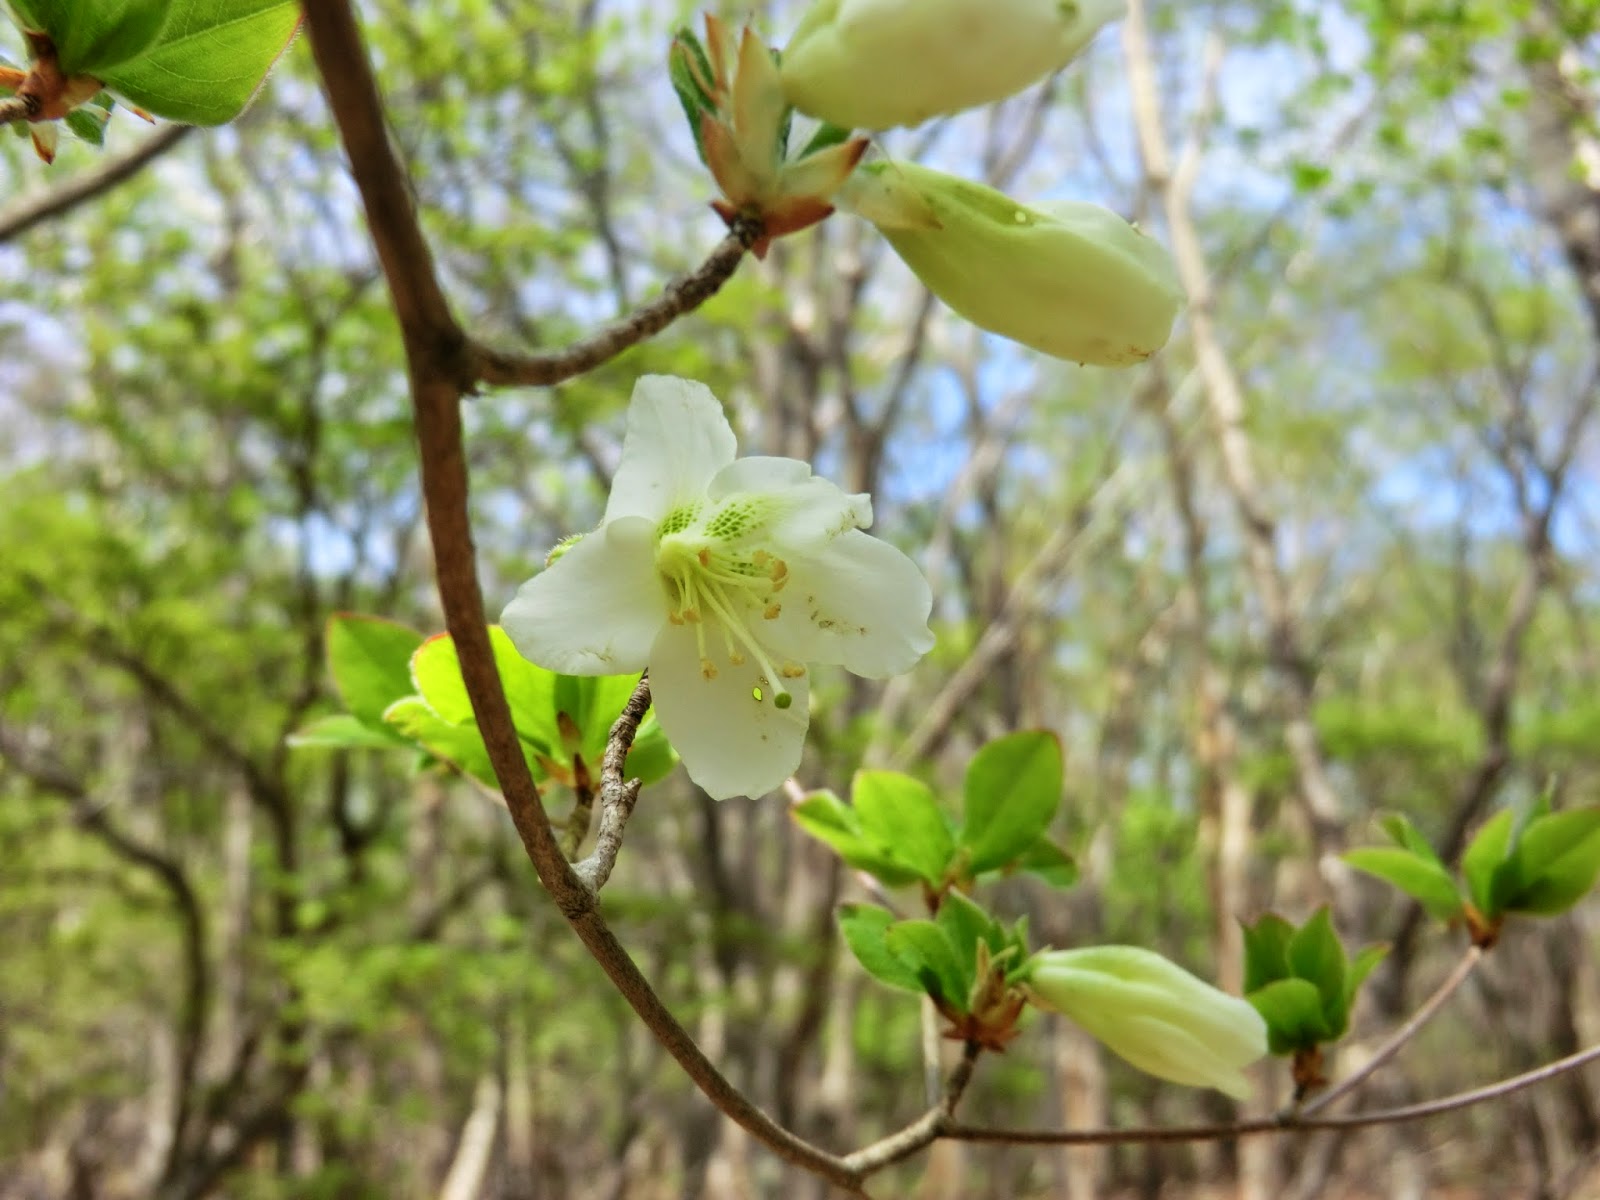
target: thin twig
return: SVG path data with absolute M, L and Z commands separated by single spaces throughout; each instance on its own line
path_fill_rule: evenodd
M 759 232 L 757 225 L 741 225 L 726 237 L 697 269 L 670 282 L 659 296 L 599 333 L 556 351 L 528 355 L 499 351 L 474 342 L 471 348 L 472 369 L 477 379 L 491 386 L 549 386 L 586 373 L 664 329 L 680 316 L 697 308 L 717 292 L 734 273 Z
M 33 197 L 25 197 L 0 211 L 0 244 L 11 240 L 37 225 L 98 197 L 136 174 L 194 132 L 194 126 L 170 125 L 146 138 L 130 151 L 107 159 L 93 169 L 76 174 L 58 186 Z
M 41 107 L 41 100 L 39 95 L 31 94 L 17 95 L 0 98 L 0 123 L 8 123 L 13 121 L 30 119 L 38 113 Z
M 1450 974 L 1406 1022 L 1390 1036 L 1363 1066 L 1322 1095 L 1301 1107 L 1298 1114 L 1302 1117 L 1312 1117 L 1358 1087 L 1396 1054 L 1443 1006 L 1466 981 L 1481 961 L 1484 951 L 1482 947 L 1473 944 Z
M 468 481 L 460 400 L 475 382 L 467 340 L 448 308 L 410 198 L 411 188 L 389 136 L 376 80 L 349 0 L 324 0 L 306 7 L 306 23 L 314 56 L 360 195 L 402 332 L 418 441 L 422 484 L 441 606 L 459 656 L 463 680 L 491 762 L 518 834 L 541 882 L 588 951 L 650 1031 L 716 1107 L 780 1157 L 858 1195 L 861 1177 L 841 1158 L 814 1146 L 773 1121 L 716 1068 L 654 991 L 598 911 L 596 898 L 576 875 L 560 849 L 519 742 L 488 638 L 468 505 Z
M 594 850 L 574 868 L 578 878 L 593 893 L 598 893 L 608 880 L 621 848 L 625 826 L 632 813 L 642 785 L 639 779 L 627 780 L 624 776 L 626 761 L 639 726 L 652 703 L 647 673 L 640 680 L 629 700 L 610 730 L 602 762 L 600 800 L 600 825 Z
M 1240 1122 L 1189 1126 L 1061 1131 L 992 1129 L 952 1125 L 938 1135 L 951 1140 L 1022 1145 L 1080 1145 L 1145 1144 L 1225 1140 L 1265 1134 L 1327 1130 L 1345 1130 L 1422 1120 L 1502 1098 L 1600 1060 L 1600 1044 L 1546 1065 L 1501 1081 L 1440 1099 L 1406 1106 L 1333 1117 L 1283 1119 L 1272 1117 Z
M 971 1079 L 981 1050 L 979 1043 L 969 1040 L 964 1044 L 963 1055 L 946 1079 L 938 1102 L 914 1122 L 903 1129 L 849 1155 L 845 1161 L 863 1176 L 867 1176 L 903 1160 L 945 1135 L 953 1125 L 955 1110 Z

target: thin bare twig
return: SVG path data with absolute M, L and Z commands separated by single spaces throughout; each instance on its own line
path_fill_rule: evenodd
M 1485 949 L 1473 944 L 1452 972 L 1406 1022 L 1392 1033 L 1364 1065 L 1325 1093 L 1299 1108 L 1300 1117 L 1312 1117 L 1354 1090 L 1399 1052 L 1443 1006 L 1465 982 L 1480 963 Z
M 590 371 L 661 331 L 680 316 L 702 305 L 733 275 L 759 231 L 754 224 L 742 224 L 729 234 L 697 269 L 670 282 L 659 296 L 595 335 L 558 350 L 540 354 L 518 354 L 496 350 L 474 342 L 471 348 L 472 369 L 477 379 L 491 386 L 549 386 Z
M 98 197 L 136 174 L 194 132 L 194 126 L 171 125 L 146 138 L 132 150 L 106 160 L 94 168 L 75 175 L 59 185 L 35 197 L 25 197 L 0 211 L 0 243 L 7 242 L 42 222 L 62 214 Z
M 41 101 L 39 96 L 32 94 L 24 94 L 0 98 L 0 123 L 5 123 L 32 118 L 40 111 Z
M 1022 1145 L 1078 1145 L 1145 1144 L 1224 1140 L 1268 1134 L 1325 1130 L 1345 1130 L 1422 1120 L 1502 1098 L 1600 1060 L 1600 1044 L 1543 1066 L 1495 1083 L 1428 1102 L 1337 1117 L 1305 1118 L 1268 1118 L 1230 1123 L 1185 1126 L 1063 1131 L 993 1129 L 953 1125 L 938 1135 L 951 1140 Z
M 962 1057 L 946 1078 L 938 1102 L 919 1118 L 903 1129 L 849 1155 L 845 1161 L 863 1176 L 872 1174 L 905 1159 L 945 1135 L 953 1125 L 955 1110 L 971 1079 L 981 1050 L 979 1043 L 969 1040 L 964 1045 Z
M 652 702 L 647 673 L 640 680 L 629 700 L 610 730 L 602 762 L 600 800 L 600 824 L 594 851 L 575 867 L 575 873 L 590 891 L 597 894 L 609 878 L 621 848 L 624 830 L 636 803 L 642 783 L 639 779 L 626 780 L 624 776 L 626 761 L 639 726 Z

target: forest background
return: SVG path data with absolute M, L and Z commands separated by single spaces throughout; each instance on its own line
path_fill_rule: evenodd
M 822 675 L 801 784 L 842 790 L 862 762 L 914 767 L 952 794 L 975 747 L 1011 729 L 1050 728 L 1067 746 L 1067 799 L 1056 832 L 1078 859 L 1077 886 L 1002 885 L 1041 943 L 1139 942 L 1237 988 L 1240 917 L 1336 904 L 1346 944 L 1393 944 L 1357 1011 L 1357 1054 L 1455 965 L 1463 944 L 1335 860 L 1399 809 L 1451 856 L 1486 815 L 1549 790 L 1560 804 L 1592 802 L 1600 756 L 1595 405 L 1600 368 L 1600 160 L 1593 0 L 1138 5 L 1068 73 L 996 108 L 880 139 L 895 154 L 979 176 L 1017 196 L 1095 199 L 1200 260 L 1211 282 L 1156 360 L 1122 373 L 1059 364 L 973 330 L 932 300 L 864 224 L 839 216 L 745 264 L 717 297 L 654 341 L 557 390 L 487 393 L 467 408 L 479 547 L 494 611 L 558 540 L 598 519 L 634 378 L 661 371 L 702 379 L 730 403 L 745 451 L 793 455 L 876 501 L 879 532 L 912 553 L 935 586 L 938 648 L 913 674 L 885 685 Z M 49 170 L 8 142 L 0 231 L 0 1197 L 718 1197 L 826 1195 L 706 1105 L 598 973 L 539 889 L 498 799 L 401 754 L 292 750 L 288 734 L 336 705 L 325 664 L 327 619 L 353 609 L 438 629 L 399 338 L 305 45 L 296 46 L 238 124 L 193 134 L 115 117 L 104 154 L 70 142 Z M 553 346 L 631 308 L 712 249 L 721 232 L 662 67 L 670 32 L 691 10 L 584 0 L 361 4 L 391 117 L 447 287 L 479 336 Z M 646 790 L 604 903 L 615 929 L 710 1054 L 757 1102 L 815 1142 L 860 1143 L 922 1110 L 924 1061 L 917 1000 L 870 982 L 839 945 L 833 911 L 863 884 L 792 824 L 782 797 L 713 803 L 680 773 Z M 895 1193 L 927 1197 L 1600 1195 L 1600 1101 L 1591 1072 L 1422 1125 L 1241 1143 L 1048 1149 L 941 1144 L 894 1175 Z M 1600 1041 L 1595 908 L 1511 929 L 1491 958 L 1362 1101 L 1391 1104 L 1499 1078 Z M 964 1108 L 995 1125 L 1082 1126 L 1228 1118 L 1232 1102 L 1135 1076 L 1062 1021 L 1038 1018 L 1005 1055 L 986 1058 Z M 778 3 L 746 15 L 780 41 L 797 10 Z M 98 177 L 144 145 L 156 153 L 127 180 Z

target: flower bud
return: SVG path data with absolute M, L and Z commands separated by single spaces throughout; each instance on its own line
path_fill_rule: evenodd
M 1024 206 L 991 188 L 910 163 L 894 162 L 859 167 L 836 198 L 838 206 L 873 221 L 920 280 L 953 310 L 977 326 L 1059 358 L 1084 364 L 1122 366 L 1146 359 L 1165 344 L 1184 296 L 1167 249 L 1109 210 L 1084 202 L 1050 201 Z
M 782 80 L 790 102 L 799 110 L 847 129 L 918 125 L 934 116 L 953 113 L 1013 95 L 1064 66 L 1086 46 L 1102 25 L 1122 14 L 1124 0 L 814 0 L 783 53 Z
M 1047 951 L 1036 956 L 1026 985 L 1038 1005 L 1062 1013 L 1135 1067 L 1152 1075 L 1188 1086 L 1213 1087 L 1237 1098 L 1248 1097 L 1250 1086 L 1240 1070 L 1267 1054 L 1267 1029 L 1260 1015 L 1249 1002 L 1214 988 L 1159 955 L 1137 947 L 1107 946 L 1063 951 Z

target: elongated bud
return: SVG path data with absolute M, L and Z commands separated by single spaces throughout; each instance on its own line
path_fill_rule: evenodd
M 881 128 L 917 125 L 930 118 L 993 102 L 1017 93 L 1059 69 L 1079 54 L 1103 25 L 1123 14 L 1123 0 L 815 0 L 783 52 L 782 77 L 790 102 L 801 111 L 846 128 Z
M 1063 951 L 1047 951 L 1036 956 L 1026 981 L 1030 996 L 1038 1005 L 1062 1013 L 1135 1067 L 1152 1075 L 1188 1086 L 1214 1087 L 1240 1099 L 1248 1096 L 1251 1087 L 1240 1070 L 1268 1053 L 1266 1023 L 1249 1002 L 1218 990 L 1154 952 L 1131 946 L 1105 946 Z
M 872 221 L 921 281 L 952 309 L 975 325 L 1056 357 L 1084 364 L 1119 366 L 1140 362 L 1165 345 L 1184 297 L 1167 250 L 1111 211 L 1093 204 L 1061 200 L 1025 206 L 991 188 L 910 163 L 896 162 L 861 166 L 836 196 L 838 206 Z

